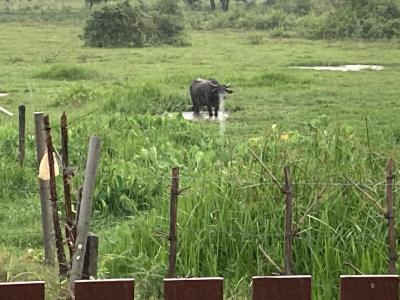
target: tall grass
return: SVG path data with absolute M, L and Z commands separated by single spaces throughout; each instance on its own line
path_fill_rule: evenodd
M 376 199 L 384 199 L 384 169 L 389 155 L 398 161 L 399 128 L 397 124 L 399 87 L 397 83 L 399 51 L 395 43 L 378 43 L 269 39 L 263 31 L 252 33 L 263 37 L 249 45 L 248 33 L 240 31 L 192 32 L 193 48 L 100 49 L 82 48 L 78 36 L 81 26 L 28 26 L 15 24 L 0 24 L 2 35 L 7 41 L 0 50 L 3 71 L 0 75 L 1 90 L 8 91 L 9 97 L 0 97 L 0 105 L 14 112 L 22 101 L 26 101 L 27 116 L 33 111 L 44 111 L 50 115 L 56 149 L 60 148 L 57 124 L 62 111 L 66 110 L 69 118 L 70 162 L 76 175 L 73 180 L 73 201 L 82 182 L 89 136 L 96 133 L 102 140 L 102 154 L 96 189 L 92 228 L 100 236 L 99 277 L 131 277 L 137 278 L 139 299 L 160 299 L 161 280 L 166 271 L 168 244 L 156 232 L 167 233 L 170 167 L 181 166 L 181 187 L 190 187 L 179 199 L 178 276 L 225 276 L 227 297 L 238 299 L 248 298 L 250 277 L 275 272 L 257 249 L 259 243 L 279 265 L 283 264 L 284 216 L 284 197 L 249 151 L 257 153 L 278 179 L 283 183 L 283 166 L 289 165 L 293 174 L 295 191 L 294 219 L 298 222 L 313 201 L 318 198 L 317 204 L 306 217 L 294 242 L 294 273 L 313 274 L 313 299 L 331 299 L 337 296 L 339 273 L 353 273 L 343 263 L 349 261 L 366 273 L 386 273 L 385 220 L 375 208 L 345 180 L 344 175 L 358 182 Z M 36 160 L 31 119 L 27 117 L 27 163 L 24 169 L 17 167 L 17 131 L 15 118 L 0 118 L 0 252 L 6 253 L 0 268 L 11 258 L 24 257 L 28 248 L 41 253 L 40 213 L 36 179 Z M 178 112 L 191 104 L 187 85 L 197 76 L 217 78 L 221 82 L 231 81 L 234 91 L 227 103 L 230 115 L 226 123 L 226 136 L 220 136 L 217 123 L 203 122 L 187 123 Z M 383 72 L 323 73 L 285 68 L 292 65 L 312 65 L 322 63 L 377 63 L 386 65 Z M 26 257 L 30 264 L 15 263 L 6 280 L 29 269 L 47 279 L 42 268 L 35 269 L 42 260 L 36 257 Z M 32 69 L 50 74 L 42 77 L 32 77 Z M 368 146 L 365 124 L 367 116 L 370 142 Z M 68 65 L 78 68 L 69 73 Z M 81 119 L 89 110 L 93 113 Z

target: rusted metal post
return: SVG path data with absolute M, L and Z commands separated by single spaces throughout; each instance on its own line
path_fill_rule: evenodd
M 55 233 L 56 245 L 57 256 L 59 267 L 59 276 L 66 276 L 68 273 L 68 267 L 66 261 L 65 252 L 63 246 L 63 239 L 60 226 L 60 222 L 58 212 L 57 200 L 56 185 L 54 167 L 53 147 L 51 133 L 50 134 L 51 129 L 49 121 L 49 117 L 47 114 L 43 119 L 44 127 L 46 134 L 47 156 L 48 154 L 49 169 L 50 179 L 49 183 L 50 187 L 50 194 L 52 206 L 53 224 Z
M 364 276 L 356 275 L 340 275 L 340 300 L 355 300 L 359 299 L 366 300 L 399 300 L 399 276 L 395 275 L 362 275 Z
M 397 274 L 396 269 L 397 254 L 396 245 L 395 219 L 394 207 L 393 190 L 393 178 L 394 180 L 393 171 L 393 161 L 394 160 L 390 159 L 387 166 L 386 175 L 386 179 L 387 209 L 386 217 L 388 221 L 388 232 L 389 254 L 389 261 L 388 274 Z
M 134 286 L 135 282 L 134 279 L 105 279 L 103 280 L 77 280 L 75 286 L 75 300 L 107 300 L 111 299 L 120 300 L 134 300 Z
M 204 278 L 170 278 L 164 279 L 164 300 L 219 300 L 223 300 L 223 277 L 209 277 L 211 278 L 203 277 Z
M 77 235 L 74 254 L 73 256 L 71 274 L 69 283 L 70 285 L 71 291 L 74 291 L 75 284 L 75 280 L 81 279 L 84 263 L 84 258 L 86 250 L 89 227 L 93 201 L 93 196 L 96 180 L 97 169 L 100 158 L 100 146 L 101 142 L 99 138 L 92 135 L 89 145 L 87 162 L 86 165 L 84 182 L 80 210 L 79 219 L 77 225 Z
M 43 233 L 44 255 L 46 264 L 51 265 L 54 263 L 53 248 L 53 242 L 52 233 L 53 229 L 50 197 L 49 182 L 38 178 L 39 182 L 39 189 L 41 205 L 42 225 L 43 229 Z M 36 150 L 38 165 L 39 166 L 42 158 L 46 151 L 46 147 L 44 127 L 43 122 L 43 112 L 34 112 L 35 135 L 36 145 Z
M 45 300 L 45 282 L 41 281 L 30 281 L 26 282 L 12 282 L 0 283 L 0 300 L 20 300 L 24 299 L 35 300 Z
M 23 166 L 25 159 L 25 107 L 24 105 L 20 105 L 19 108 L 19 162 L 20 166 Z
M 284 262 L 285 260 L 285 275 L 292 275 L 292 241 L 293 237 L 292 226 L 292 204 L 293 196 L 291 178 L 289 167 L 286 166 L 284 169 L 285 185 L 284 189 L 286 206 L 285 213 L 285 247 L 284 251 L 285 255 Z
M 311 276 L 307 275 L 302 275 L 288 276 L 254 276 L 252 279 L 252 300 L 265 300 L 269 299 L 290 300 L 311 300 L 311 288 L 312 280 Z
M 176 271 L 176 266 L 177 244 L 177 234 L 176 230 L 177 218 L 177 200 L 179 193 L 179 167 L 174 167 L 172 170 L 172 176 L 170 196 L 170 224 L 169 239 L 170 243 L 169 256 L 169 264 L 167 276 L 169 278 L 175 277 Z
M 72 208 L 71 201 L 71 189 L 70 182 L 72 175 L 72 173 L 69 168 L 68 147 L 67 117 L 64 111 L 61 118 L 61 146 L 62 144 L 61 153 L 62 158 L 63 180 L 64 189 L 65 211 L 66 222 L 65 229 L 66 239 L 69 251 L 70 259 L 71 261 L 73 256 L 75 238 L 74 229 Z

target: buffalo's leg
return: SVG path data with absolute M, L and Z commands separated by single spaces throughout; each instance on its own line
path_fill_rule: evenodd
M 193 102 L 193 107 L 192 105 L 194 115 L 197 117 L 200 115 L 200 109 L 198 103 L 197 104 L 194 100 Z
M 209 116 L 212 117 L 213 116 L 212 107 L 211 105 L 207 105 L 208 113 L 209 111 Z
M 215 117 L 218 117 L 218 113 L 219 107 L 217 106 L 219 105 L 215 106 L 215 114 L 214 112 Z

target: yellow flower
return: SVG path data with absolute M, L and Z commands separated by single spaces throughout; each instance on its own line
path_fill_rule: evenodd
M 256 145 L 263 139 L 260 137 L 253 137 L 249 139 L 249 143 L 252 145 Z
M 280 137 L 281 140 L 287 141 L 289 138 L 289 134 L 285 133 L 286 134 L 282 134 Z

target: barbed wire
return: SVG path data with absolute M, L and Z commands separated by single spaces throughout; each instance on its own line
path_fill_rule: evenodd
M 178 228 L 178 235 L 181 231 L 188 233 L 192 236 L 196 236 L 206 234 L 222 234 L 229 237 L 229 235 L 240 235 L 242 243 L 259 243 L 266 237 L 274 239 L 276 243 L 284 243 L 285 238 L 285 234 L 263 233 L 254 234 L 244 233 L 240 231 L 233 231 L 216 229 L 214 230 L 206 230 L 204 229 L 197 231 L 187 228 Z M 371 245 L 375 244 L 383 246 L 387 246 L 386 240 L 378 240 L 383 237 L 376 234 L 367 234 L 363 233 L 361 238 L 358 236 L 342 235 L 334 233 L 335 239 L 336 237 L 334 244 L 340 244 L 344 242 L 349 242 L 361 245 Z M 332 235 L 328 235 L 322 236 L 318 233 L 318 239 L 314 236 L 304 236 L 293 234 L 293 241 L 300 240 L 313 241 L 320 244 L 322 238 L 332 240 Z M 42 234 L 41 229 L 36 231 L 23 231 L 16 233 L 9 233 L 3 232 L 1 236 L 16 236 L 33 235 Z M 150 236 L 164 238 L 164 235 L 161 230 L 167 231 L 168 228 L 158 228 L 153 230 Z M 101 230 L 110 229 L 109 226 L 101 228 L 101 229 L 94 227 L 94 229 L 101 231 Z M 372 237 L 374 243 L 370 241 Z

